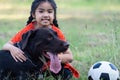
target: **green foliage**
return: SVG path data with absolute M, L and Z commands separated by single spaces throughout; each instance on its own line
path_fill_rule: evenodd
M 119 26 L 120 18 L 120 0 L 56 0 L 58 8 L 57 18 L 58 18 L 60 28 L 61 28 L 67 39 L 70 43 L 70 47 L 73 53 L 74 58 L 73 65 L 80 73 L 81 77 L 78 79 L 73 78 L 72 80 L 87 80 L 87 75 L 88 71 L 92 64 L 93 64 L 98 61 L 104 60 L 109 61 L 116 65 L 119 69 L 120 64 L 119 62 L 120 56 L 119 51 L 120 53 L 120 24 Z M 1 26 L 0 33 L 0 48 L 2 48 L 3 44 L 4 44 L 17 32 L 25 26 L 29 15 L 29 11 L 31 3 L 32 0 L 22 0 L 24 1 L 18 0 L 0 0 L 0 28 Z

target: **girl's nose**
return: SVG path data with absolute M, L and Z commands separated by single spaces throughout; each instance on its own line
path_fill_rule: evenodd
M 45 11 L 44 16 L 48 16 L 50 15 L 46 12 Z

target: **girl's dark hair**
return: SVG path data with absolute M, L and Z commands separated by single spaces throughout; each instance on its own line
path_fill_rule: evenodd
M 58 25 L 56 17 L 56 8 L 57 8 L 56 4 L 54 0 L 34 0 L 32 3 L 31 8 L 30 15 L 27 22 L 27 25 L 33 21 L 31 20 L 35 19 L 32 17 L 32 13 L 35 13 L 36 8 L 38 7 L 40 3 L 48 1 L 51 5 L 53 8 L 55 13 L 54 14 L 54 18 L 53 23 L 57 28 L 58 26 Z

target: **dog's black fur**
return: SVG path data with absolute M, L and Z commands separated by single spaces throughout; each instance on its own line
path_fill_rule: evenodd
M 57 33 L 52 30 L 48 28 L 42 28 L 38 29 L 29 31 L 22 36 L 22 40 L 18 43 L 15 44 L 15 46 L 20 48 L 20 49 L 24 51 L 25 55 L 27 58 L 27 60 L 23 62 L 16 62 L 11 55 L 11 53 L 9 51 L 5 50 L 0 50 L 0 79 L 2 80 L 2 79 L 4 80 L 6 76 L 9 71 L 13 74 L 15 75 L 16 80 L 19 80 L 21 77 L 21 80 L 26 80 L 27 78 L 25 73 L 30 73 L 30 72 L 34 73 L 38 71 L 40 71 L 40 69 L 43 65 L 44 63 L 38 58 L 44 56 L 43 53 L 44 52 L 50 52 L 55 54 L 66 51 L 68 48 L 69 44 L 67 42 L 63 41 L 58 38 Z M 48 59 L 45 57 L 46 60 L 50 60 Z M 8 80 L 10 80 L 9 78 Z

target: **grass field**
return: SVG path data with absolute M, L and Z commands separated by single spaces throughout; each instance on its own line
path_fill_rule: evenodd
M 65 35 L 71 46 L 70 47 L 72 51 L 74 56 L 74 60 L 72 64 L 77 68 L 80 73 L 81 77 L 78 79 L 74 79 L 74 78 L 71 80 L 87 80 L 87 77 L 88 71 L 92 64 L 93 64 L 98 61 L 102 61 L 104 60 L 109 61 L 116 65 L 120 71 L 120 45 L 120 1 L 118 0 L 56 0 L 56 1 L 58 8 L 57 16 L 59 23 L 59 25 L 61 29 Z M 18 31 L 24 27 L 28 18 L 30 9 L 30 7 L 32 0 L 10 0 L 4 1 L 6 0 L 0 0 L 0 48 L 2 48 L 3 44 L 4 44 Z

